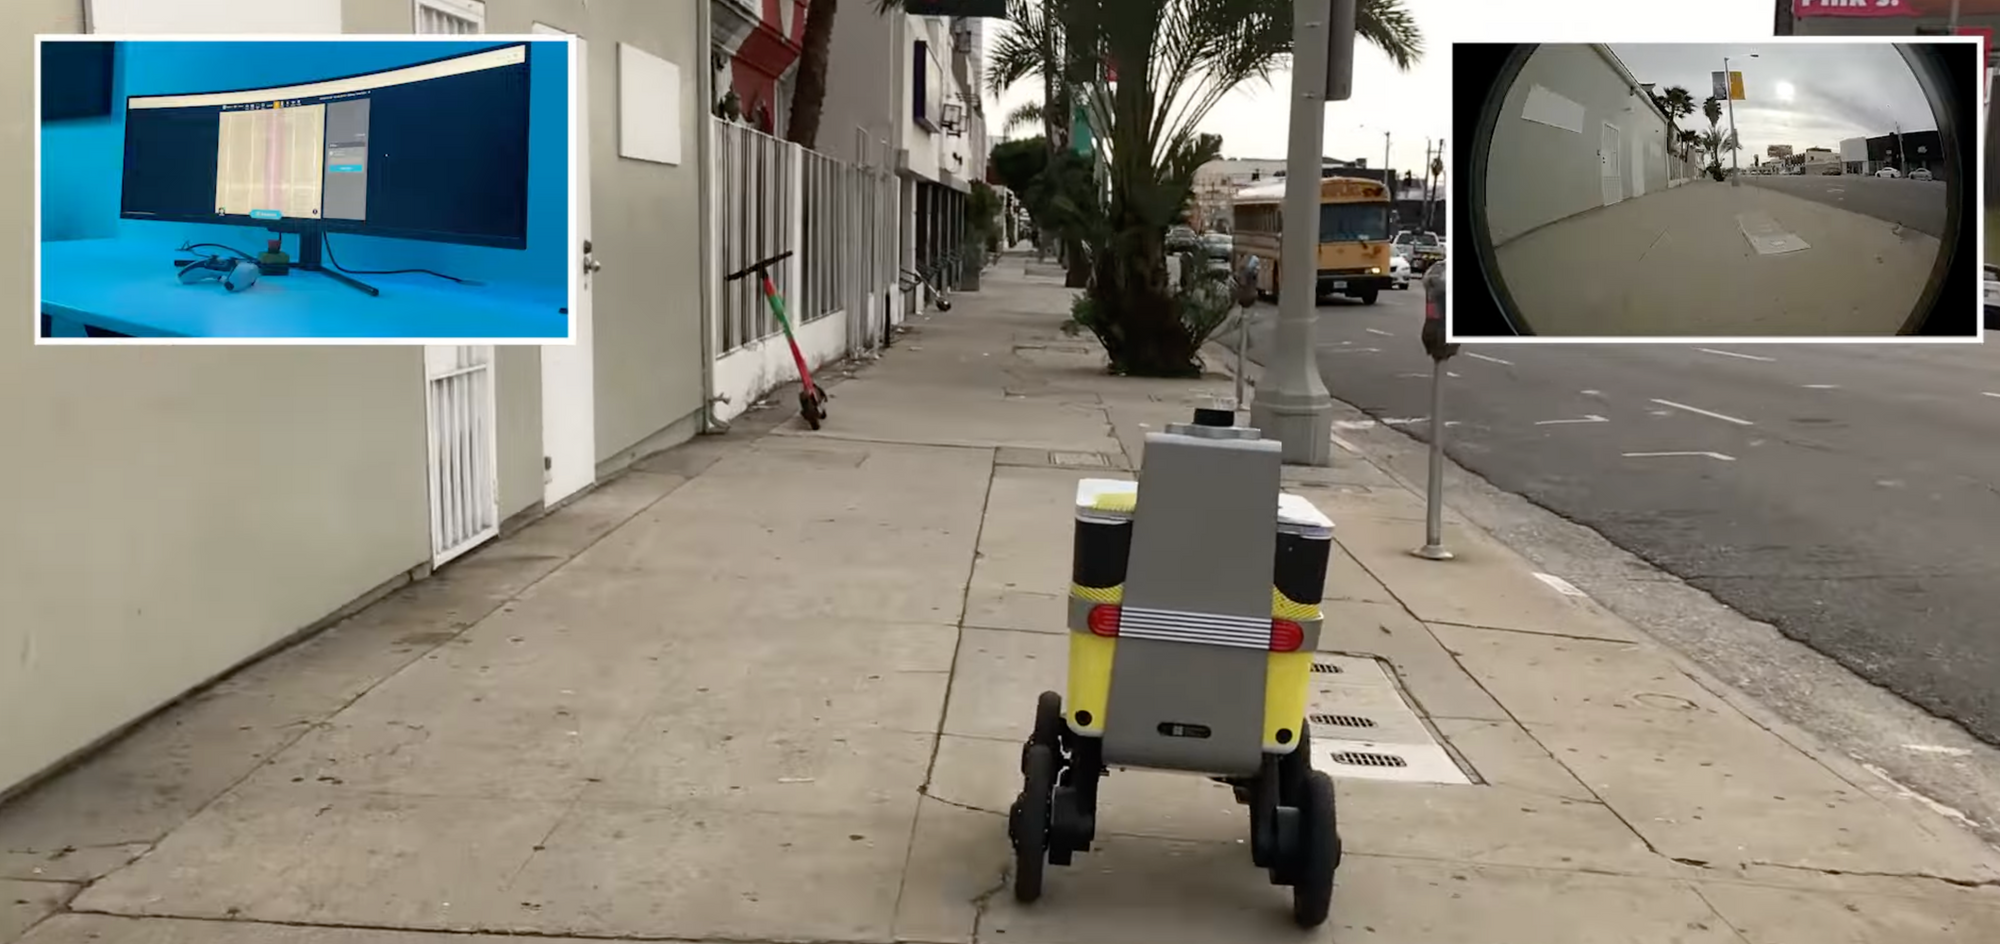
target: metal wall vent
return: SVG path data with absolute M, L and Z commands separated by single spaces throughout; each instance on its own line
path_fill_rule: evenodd
M 1342 673 L 1343 669 L 1338 664 L 1328 663 L 1316 662 L 1311 665 L 1311 674 L 1335 674 Z
M 1308 716 L 1309 723 L 1331 726 L 1355 728 L 1369 728 L 1376 727 L 1377 723 L 1372 719 L 1361 715 L 1345 714 L 1313 714 Z

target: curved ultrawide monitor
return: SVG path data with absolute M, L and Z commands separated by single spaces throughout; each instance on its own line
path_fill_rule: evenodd
M 264 226 L 279 230 L 311 229 L 515 249 L 526 248 L 530 44 L 517 43 L 386 70 L 268 88 L 128 97 L 126 111 L 121 216 L 126 219 Z

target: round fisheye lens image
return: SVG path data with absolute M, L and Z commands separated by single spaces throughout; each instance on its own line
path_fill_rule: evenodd
M 1505 314 L 1518 334 L 1562 338 L 1886 337 L 1915 333 L 1938 290 L 1955 237 L 1960 166 L 1943 101 L 1920 50 L 1892 42 L 1752 42 L 1735 44 L 1546 44 L 1518 49 L 1488 95 L 1474 147 L 1483 149 L 1483 173 L 1471 208 L 1479 251 Z

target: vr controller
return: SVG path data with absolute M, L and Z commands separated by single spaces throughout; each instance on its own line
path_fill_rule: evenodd
M 225 289 L 231 293 L 244 291 L 256 283 L 262 272 L 256 263 L 247 260 L 209 256 L 201 259 L 176 261 L 178 280 L 184 285 L 209 280 L 219 280 Z

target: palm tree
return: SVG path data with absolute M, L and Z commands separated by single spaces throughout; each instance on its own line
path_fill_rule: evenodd
M 801 50 L 790 109 L 790 123 L 787 129 L 787 140 L 809 149 L 814 147 L 823 112 L 831 39 L 839 0 L 810 0 L 801 43 Z
M 1677 131 L 1676 142 L 1683 160 L 1689 159 L 1697 148 L 1701 146 L 1703 136 L 1698 132 L 1691 129 L 1681 129 Z
M 1169 291 L 1165 270 L 1164 231 L 1190 191 L 1195 169 L 1220 155 L 1220 141 L 1195 129 L 1228 92 L 1247 82 L 1267 80 L 1292 52 L 1293 2 L 1282 0 L 1070 0 L 1086 10 L 1073 22 L 1089 31 L 1070 40 L 1088 48 L 1101 48 L 1118 67 L 1119 83 L 1090 82 L 1085 88 L 1090 113 L 1107 117 L 1111 185 L 1107 208 L 1108 251 L 1099 251 L 1090 293 L 1092 329 L 1108 352 L 1115 372 L 1160 376 L 1187 375 L 1199 372 L 1198 349 L 1214 326 L 1206 315 Z M 1397 66 L 1408 69 L 1422 53 L 1421 35 L 1399 0 L 1359 0 L 1356 34 L 1382 49 Z

